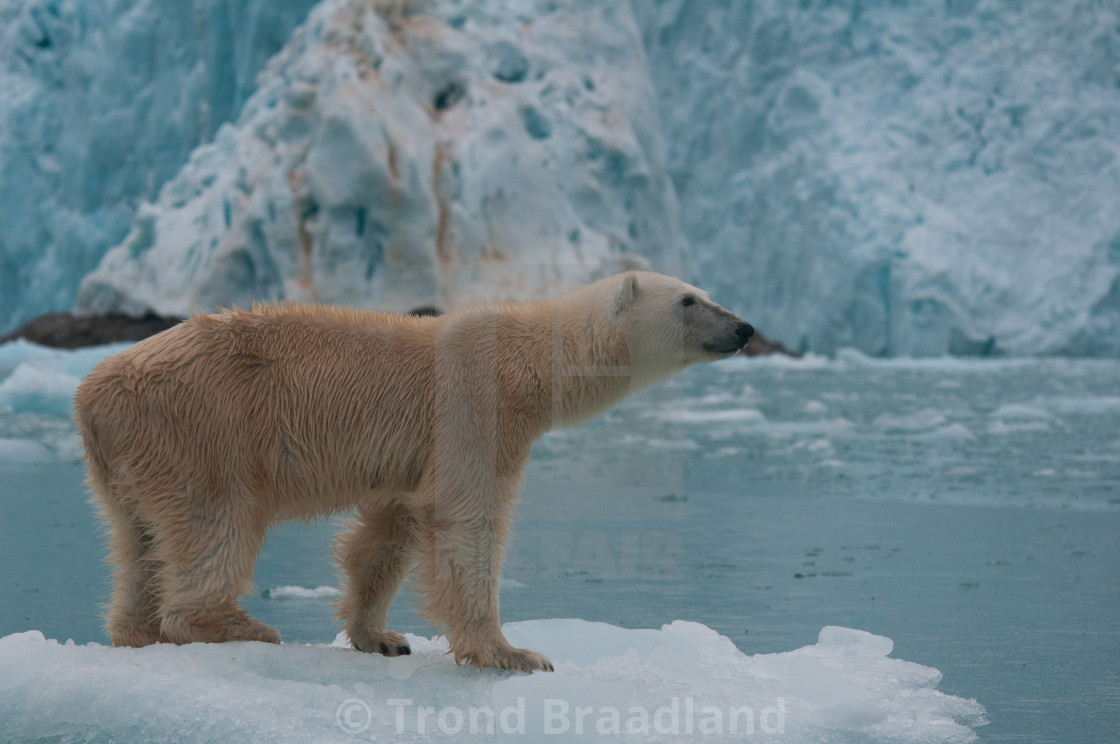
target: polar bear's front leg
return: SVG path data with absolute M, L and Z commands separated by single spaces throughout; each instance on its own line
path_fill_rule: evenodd
M 507 535 L 511 526 L 517 489 L 529 458 L 531 444 L 539 434 L 535 421 L 539 378 L 531 375 L 520 387 L 510 385 L 510 375 L 518 376 L 520 351 L 510 346 L 498 314 L 483 313 L 450 319 L 437 333 L 433 375 L 435 386 L 432 397 L 430 458 L 414 498 L 423 522 L 422 555 L 419 578 L 426 595 L 425 616 L 445 630 L 457 663 L 521 671 L 553 670 L 545 655 L 513 647 L 502 634 L 499 617 L 498 585 Z
M 446 630 L 457 663 L 525 672 L 554 670 L 546 655 L 529 650 L 514 648 L 503 635 L 500 625 L 498 587 L 505 542 L 512 519 L 512 497 L 503 494 L 487 508 L 471 507 L 469 516 L 456 516 L 457 509 L 436 507 L 429 516 L 425 529 L 421 575 L 427 601 L 425 612 L 429 619 Z

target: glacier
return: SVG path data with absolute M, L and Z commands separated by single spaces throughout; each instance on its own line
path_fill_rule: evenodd
M 49 640 L 36 630 L 0 637 L 0 707 L 7 736 L 15 740 L 101 741 L 162 739 L 189 731 L 191 740 L 205 742 L 490 741 L 496 736 L 525 741 L 738 741 L 747 735 L 752 741 L 971 742 L 977 737 L 972 729 L 987 722 L 979 703 L 938 692 L 938 670 L 890 657 L 892 640 L 862 631 L 835 627 L 822 628 L 816 644 L 786 653 L 745 655 L 728 639 L 700 623 L 677 621 L 656 629 L 631 629 L 580 620 L 541 620 L 505 624 L 504 631 L 513 642 L 546 650 L 556 664 L 556 673 L 523 675 L 455 666 L 445 639 L 407 635 L 414 654 L 393 659 L 354 653 L 343 633 L 330 645 L 235 643 L 117 649 Z
M 700 284 L 731 309 L 791 347 L 826 354 L 848 346 L 875 355 L 1120 355 L 1120 167 L 1114 133 L 1120 130 L 1120 8 L 1100 2 L 1007 3 L 990 0 L 825 1 L 549 0 L 380 2 L 349 10 L 337 0 L 156 3 L 148 1 L 0 0 L 0 333 L 46 310 L 163 309 L 170 313 L 282 296 L 399 309 L 484 295 L 529 296 L 642 262 Z
M 1120 160 L 1120 7 L 1080 0 L 1056 3 L 1010 3 L 993 0 L 913 0 L 885 2 L 659 0 L 635 5 L 659 99 L 670 168 L 681 209 L 682 229 L 694 248 L 703 285 L 716 296 L 733 295 L 729 307 L 790 347 L 827 353 L 849 346 L 873 355 L 1008 354 L 1117 355 L 1120 351 Z
M 626 4 L 524 0 L 394 4 L 347 0 L 324 0 L 269 67 L 235 123 L 223 127 L 160 192 L 159 200 L 138 210 L 131 232 L 80 285 L 76 311 L 181 314 L 260 299 L 310 301 L 403 311 L 420 306 L 444 307 L 486 295 L 522 300 L 550 294 L 632 267 L 680 265 L 684 252 L 673 194 L 664 165 L 654 92 L 645 71 L 640 35 Z
M 71 309 L 82 277 L 94 269 L 108 249 L 125 239 L 137 206 L 155 198 L 161 186 L 181 168 L 195 147 L 210 140 L 221 124 L 233 117 L 254 89 L 256 74 L 286 43 L 293 29 L 304 20 L 315 0 L 242 0 L 236 3 L 196 0 L 165 3 L 148 0 L 109 0 L 93 3 L 70 0 L 0 0 L 0 335 L 42 312 Z

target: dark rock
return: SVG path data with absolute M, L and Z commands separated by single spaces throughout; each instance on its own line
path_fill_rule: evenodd
M 774 340 L 769 339 L 760 333 L 756 330 L 749 343 L 739 354 L 746 356 L 763 356 L 778 353 L 794 358 L 801 358 L 800 354 L 789 349 L 779 342 Z
M 126 341 L 138 341 L 168 329 L 179 323 L 181 318 L 159 316 L 151 313 L 141 317 L 133 317 L 122 314 L 76 317 L 69 313 L 52 313 L 35 318 L 17 330 L 0 338 L 0 343 L 22 338 L 40 345 L 59 348 L 74 348 Z
M 182 318 L 161 316 L 151 313 L 141 317 L 133 317 L 122 314 L 110 314 L 94 316 L 75 316 L 69 313 L 52 313 L 35 318 L 20 328 L 0 338 L 0 344 L 20 338 L 40 345 L 58 348 L 75 348 L 127 341 L 138 341 L 164 331 L 180 322 Z M 748 345 L 740 353 L 746 356 L 760 356 L 777 353 L 797 358 L 801 355 L 786 348 L 779 342 L 768 339 L 756 330 Z M 411 310 L 407 315 L 418 316 L 439 316 L 442 312 L 434 306 L 422 306 Z

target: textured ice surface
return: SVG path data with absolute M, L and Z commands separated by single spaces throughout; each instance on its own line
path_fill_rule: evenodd
M 507 624 L 505 630 L 512 643 L 547 652 L 557 667 L 554 674 L 515 675 L 455 666 L 444 638 L 409 637 L 413 655 L 390 660 L 351 651 L 343 636 L 332 645 L 201 644 L 124 649 L 48 641 L 36 630 L 0 638 L 0 713 L 10 740 L 49 739 L 63 741 L 158 740 L 171 734 L 202 742 L 340 742 L 375 739 L 388 741 L 491 740 L 495 734 L 526 741 L 600 740 L 613 737 L 636 741 L 727 741 L 749 735 L 752 741 L 968 742 L 986 718 L 979 703 L 938 692 L 938 670 L 889 657 L 891 639 L 845 628 L 825 627 L 815 645 L 782 654 L 746 656 L 727 638 L 699 623 L 676 621 L 657 630 L 633 630 L 578 620 L 542 620 Z
M 514 0 L 404 4 L 324 0 L 268 68 L 236 123 L 223 127 L 160 192 L 159 200 L 138 210 L 130 235 L 81 283 L 78 311 L 154 311 L 175 315 L 264 298 L 315 301 L 404 311 L 423 305 L 446 306 L 481 295 L 520 299 L 553 294 L 593 278 L 643 264 L 641 255 L 671 269 L 684 255 L 674 196 L 664 167 L 654 91 L 647 76 L 640 36 L 626 2 Z
M 824 352 L 850 345 L 871 354 L 1012 353 L 1117 354 L 1120 350 L 1120 164 L 1115 134 L 1120 126 L 1120 10 L 1116 4 L 1088 1 L 1008 3 L 997 0 L 910 0 L 891 3 L 659 0 L 634 4 L 656 87 L 684 234 L 694 247 L 703 286 L 750 321 L 788 344 Z
M 70 309 L 81 277 L 93 269 L 106 251 L 126 236 L 137 204 L 156 197 L 159 187 L 181 167 L 194 147 L 211 139 L 220 124 L 234 117 L 255 86 L 255 75 L 282 46 L 315 0 L 246 0 L 230 3 L 207 0 L 82 2 L 78 0 L 0 0 L 0 334 L 45 311 Z
M 698 281 L 723 302 L 787 344 L 825 352 L 849 345 L 870 354 L 1120 354 L 1120 161 L 1113 141 L 1120 115 L 1120 13 L 1114 4 L 1082 0 L 1010 4 L 992 0 L 910 0 L 888 3 L 656 0 L 627 4 L 570 0 L 385 3 L 387 25 L 365 10 L 339 26 L 329 21 L 338 0 L 321 3 L 307 32 L 298 35 L 255 88 L 254 76 L 312 5 L 311 0 L 78 3 L 73 0 L 0 0 L 0 332 L 46 309 L 66 309 L 110 245 L 119 247 L 85 286 L 81 307 L 169 310 L 280 296 L 402 308 L 476 294 L 537 294 L 550 272 L 582 275 L 612 268 L 630 250 Z M 682 261 L 682 230 L 696 262 Z

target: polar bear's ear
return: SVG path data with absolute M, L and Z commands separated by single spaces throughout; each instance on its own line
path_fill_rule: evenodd
M 615 299 L 615 308 L 616 314 L 621 314 L 631 306 L 638 293 L 637 274 L 630 273 L 625 275 L 622 282 Z

